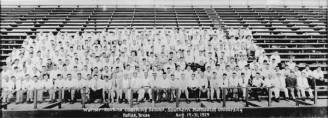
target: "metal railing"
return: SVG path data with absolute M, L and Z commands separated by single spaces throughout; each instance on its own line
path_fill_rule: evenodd
M 245 104 L 246 102 L 245 107 L 254 106 L 255 104 L 250 102 L 249 95 L 249 90 L 254 89 L 267 89 L 268 93 L 267 95 L 268 97 L 268 105 L 266 106 L 272 106 L 272 99 L 271 101 L 272 96 L 272 92 L 271 87 L 221 87 L 222 94 L 221 92 L 222 100 L 222 107 L 226 107 L 227 105 L 226 92 L 227 94 L 228 89 L 246 89 Z M 312 104 L 300 101 L 301 100 L 295 100 L 296 104 L 296 106 L 299 106 L 300 104 L 309 105 L 317 105 L 318 101 L 318 92 L 324 92 L 328 91 L 328 87 L 326 86 L 315 86 L 314 91 L 314 103 Z M 58 110 L 62 108 L 62 94 L 63 90 L 72 90 L 68 88 L 63 88 L 65 89 L 51 89 L 58 91 L 58 102 L 54 103 L 49 106 L 45 107 L 46 108 L 52 108 L 58 106 Z M 86 95 L 85 93 L 87 88 L 81 88 L 81 102 L 82 108 L 86 108 Z M 33 92 L 33 103 L 34 109 L 38 109 L 38 93 L 37 93 L 39 89 L 34 89 Z M 177 89 L 170 89 L 175 91 L 175 95 L 176 97 L 175 102 L 175 106 L 178 107 L 180 106 L 180 100 L 181 100 L 178 94 L 179 94 L 180 89 L 176 88 Z M 132 90 L 139 90 L 135 88 L 131 88 L 130 91 L 129 106 L 131 109 L 134 105 L 133 94 Z M 152 107 L 155 107 L 155 99 L 156 101 L 154 89 L 150 89 L 153 90 L 148 94 L 152 94 Z M 1 108 L 7 109 L 7 105 L 9 104 L 1 104 Z M 2 89 L 0 89 L 0 92 L 2 92 Z

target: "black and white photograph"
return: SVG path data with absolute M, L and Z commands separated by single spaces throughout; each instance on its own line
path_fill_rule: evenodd
M 7 118 L 159 118 L 211 118 L 226 117 L 230 118 L 249 117 L 328 117 L 327 40 L 327 0 L 0 0 L 1 8 L 0 36 L 1 44 L 1 53 L 0 106 L 1 112 L 0 117 Z

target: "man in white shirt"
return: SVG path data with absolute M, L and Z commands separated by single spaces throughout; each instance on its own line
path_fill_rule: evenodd
M 141 88 L 143 84 L 142 80 L 138 74 L 142 74 L 143 73 L 139 73 L 136 71 L 132 73 L 134 74 L 133 75 L 131 79 L 131 88 L 132 94 L 136 93 L 138 94 L 138 98 L 137 101 L 139 102 L 143 102 L 141 101 L 144 95 L 145 92 L 143 88 Z M 132 97 L 134 96 L 129 96 Z M 141 95 L 142 93 L 143 95 Z
M 249 86 L 248 83 L 249 85 L 249 80 L 250 78 L 245 76 L 248 74 L 246 74 L 243 72 L 242 71 L 240 78 L 238 78 L 238 86 L 241 87 L 248 87 Z M 246 97 L 246 88 L 243 88 L 241 89 L 242 93 L 242 98 L 243 96 L 242 100 L 244 100 Z
M 195 58 L 193 54 L 192 54 L 190 50 L 187 50 L 187 54 L 185 56 L 185 61 L 187 64 L 189 66 L 194 63 Z
M 269 59 L 263 51 L 263 54 L 259 56 L 261 57 L 258 58 L 258 63 L 260 64 L 264 64 L 263 63 L 265 59 L 268 63 L 270 60 Z M 272 57 L 272 56 L 271 55 L 271 57 Z M 276 58 L 276 60 L 277 60 L 277 59 Z M 277 63 L 278 63 L 278 62 L 277 61 Z
M 27 103 L 31 103 L 33 101 L 31 101 L 33 98 L 33 89 L 32 91 L 31 86 L 33 86 L 33 82 L 34 82 L 31 78 L 29 74 L 27 74 L 26 73 L 25 78 L 22 83 L 25 83 L 23 84 L 22 85 L 23 93 L 27 92 L 25 93 L 27 94 L 26 101 Z
M 292 58 L 288 60 L 290 61 L 286 63 L 289 67 L 290 70 L 291 68 L 291 70 L 295 68 L 296 64 L 295 61 L 294 63 Z
M 83 95 L 84 87 L 83 89 L 86 80 L 84 80 L 88 77 L 82 77 L 82 74 L 81 73 L 77 73 L 77 78 L 74 80 L 75 82 L 73 85 L 74 88 L 72 89 L 75 89 L 75 92 L 72 93 L 74 93 L 74 97 L 70 96 L 73 98 L 73 103 L 77 102 L 76 101 L 76 94 L 80 94 L 81 98 L 83 98 L 84 94 Z
M 177 91 L 179 86 L 179 80 L 176 79 L 174 74 L 171 74 L 169 80 L 169 84 L 170 84 L 168 92 L 168 98 L 170 101 L 172 103 L 174 99 L 177 99 L 176 94 Z
M 23 91 L 22 87 L 23 83 L 22 84 L 23 78 L 24 77 L 20 77 L 16 79 L 15 84 L 16 90 L 15 88 L 16 92 L 16 104 L 20 104 L 18 103 L 22 102 L 23 98 Z
M 254 79 L 253 77 L 252 83 L 252 87 L 262 87 L 263 83 L 262 85 L 263 81 L 263 77 L 260 76 L 260 73 L 256 73 L 256 75 Z M 252 93 L 255 98 L 260 102 L 259 96 L 258 95 L 258 91 L 259 91 L 263 90 L 259 88 L 253 88 L 252 90 L 253 92 Z
M 325 85 L 324 76 L 323 71 L 322 71 L 320 66 L 318 66 L 317 69 L 312 72 L 313 76 L 313 77 L 315 80 L 316 85 L 321 86 L 321 85 Z
M 151 76 L 150 78 L 147 71 L 145 71 L 144 74 L 143 79 L 139 80 L 142 84 L 141 88 L 138 93 L 138 100 L 144 101 L 143 100 L 145 97 L 145 93 L 148 93 L 149 98 L 149 102 L 152 102 L 152 97 L 153 99 L 152 92 L 152 83 Z
M 187 90 L 188 88 L 188 93 L 189 93 L 193 96 L 195 100 L 198 100 L 199 98 L 198 99 L 199 95 L 199 90 L 198 79 L 197 81 L 195 73 L 192 73 L 191 78 L 188 83 L 188 87 Z
M 276 59 L 273 59 L 272 62 L 268 63 L 270 64 L 270 68 L 273 69 L 274 69 L 278 66 L 278 62 L 277 64 Z M 294 65 L 294 67 L 295 67 L 295 66 Z
M 222 81 L 219 82 L 222 82 L 218 85 L 222 85 L 221 88 L 222 92 L 223 91 L 222 87 L 229 87 L 230 85 L 229 86 L 230 83 L 228 77 L 226 73 L 223 73 L 222 77 Z M 228 93 L 227 91 L 225 95 L 229 94 Z M 220 97 L 223 98 L 223 97 L 224 96 Z
M 113 83 L 111 76 L 107 75 L 105 75 L 104 78 L 104 82 L 102 88 L 103 89 L 102 94 L 104 102 L 109 103 L 113 102 L 114 98 L 114 94 L 113 87 L 114 86 Z M 107 97 L 108 95 L 108 99 L 106 99 L 106 95 Z M 107 95 L 106 94 L 107 92 Z
M 213 72 L 211 66 L 207 66 L 205 73 L 204 71 L 205 78 L 209 81 L 212 77 L 213 76 Z
M 53 80 L 49 78 L 49 74 L 45 74 L 44 73 L 43 78 L 44 90 L 45 88 L 44 92 L 48 93 L 50 98 L 50 101 L 48 102 L 52 102 L 54 98 L 55 94 L 54 96 L 55 92 L 54 94 L 53 84 Z
M 306 97 L 305 91 L 307 91 L 309 94 L 309 96 L 311 100 L 315 100 L 313 98 L 313 92 L 308 83 L 308 81 L 306 77 L 306 73 L 304 72 L 303 71 L 301 77 L 297 77 L 297 94 L 300 99 L 301 97 L 303 101 L 305 101 L 305 97 Z
M 220 97 L 221 93 L 220 95 L 221 91 L 220 93 L 220 88 L 222 85 L 220 84 L 222 84 L 221 80 L 222 82 L 221 78 L 218 77 L 217 74 L 218 76 L 217 71 L 216 73 L 214 70 L 213 75 L 210 80 L 210 87 L 211 93 L 210 91 L 211 95 L 211 102 L 215 101 L 214 100 L 214 92 L 216 92 L 216 99 L 219 103 L 221 102 Z
M 193 73 L 193 70 L 191 70 L 191 66 L 187 66 L 187 68 L 184 72 L 186 77 L 186 80 L 189 81 L 190 80 Z
M 208 86 L 208 80 L 211 78 L 206 78 L 204 72 L 201 71 L 200 74 L 199 78 L 195 78 L 198 80 L 198 83 L 200 87 L 199 96 L 198 98 L 200 98 L 204 93 L 207 97 L 208 102 L 210 100 L 209 97 L 210 99 L 210 94 Z M 197 100 L 200 101 L 200 99 Z
M 230 68 L 230 65 L 226 65 L 226 69 L 222 71 L 224 72 L 223 73 L 227 74 L 227 77 L 230 78 L 231 78 L 233 72 Z
M 64 97 L 63 94 L 64 90 L 60 90 L 61 89 L 64 87 L 65 83 L 63 79 L 63 76 L 61 74 L 57 74 L 57 79 L 55 81 L 54 88 L 57 89 L 59 89 L 55 91 L 62 91 L 62 99 Z
M 114 76 L 116 79 L 116 85 L 118 90 L 117 91 L 117 101 L 120 103 L 122 103 L 123 99 L 122 96 L 123 98 L 123 92 L 125 95 L 125 103 L 128 103 L 128 100 L 133 96 L 130 96 L 131 92 L 132 85 L 131 82 L 132 84 L 132 79 L 126 74 L 123 75 L 123 77 L 118 78 L 119 76 L 120 75 L 115 73 Z
M 262 76 L 265 76 L 263 77 L 268 78 L 269 74 L 274 74 L 274 70 L 270 68 L 270 66 L 268 62 L 267 64 L 266 64 L 264 69 L 262 69 Z
M 255 54 L 255 58 L 257 58 L 266 51 L 261 47 L 260 47 L 256 49 Z
M 288 91 L 288 89 L 286 87 L 286 79 L 285 81 L 286 77 L 285 76 L 281 76 L 283 75 L 279 72 L 277 72 L 276 76 L 273 77 L 273 82 L 272 80 L 273 86 L 273 88 L 272 89 L 275 96 L 274 95 L 274 99 L 277 103 L 278 101 L 279 103 L 280 91 L 283 91 L 284 92 L 286 101 L 288 101 L 289 96 Z
M 313 73 L 310 69 L 309 65 L 306 65 L 304 70 L 301 72 L 304 72 L 306 77 L 308 81 L 309 86 L 313 89 L 314 89 L 315 83 L 315 79 L 313 79 Z
M 160 91 L 161 93 L 160 85 L 161 83 L 157 81 L 161 80 L 161 77 L 163 76 L 158 76 L 156 72 L 153 72 L 151 77 L 151 82 L 153 93 L 152 91 L 153 97 L 152 99 L 156 102 L 159 102 L 161 98 Z M 166 78 L 166 75 L 165 76 Z
M 65 83 L 65 85 L 63 85 L 63 89 L 62 92 L 63 90 L 63 95 L 62 97 L 65 103 L 68 102 L 71 104 L 72 104 L 72 100 L 71 98 L 73 97 L 73 93 L 75 96 L 75 91 L 76 90 L 72 89 L 74 84 L 76 84 L 74 80 L 73 82 L 72 75 L 69 73 L 68 73 L 66 78 L 65 78 L 61 81 Z
M 178 85 L 179 90 L 180 90 L 178 95 L 177 98 L 180 99 L 181 94 L 184 93 L 186 97 L 186 100 L 189 105 L 190 102 L 189 97 L 189 93 L 187 87 L 187 86 L 189 82 L 186 78 L 186 77 L 185 73 L 182 72 L 179 81 L 178 79 L 178 83 L 179 87 Z
M 235 31 L 232 27 L 229 29 L 228 30 L 229 37 L 235 37 L 236 35 L 236 29 Z
M 37 91 L 37 99 L 38 103 L 42 103 L 43 101 L 43 94 L 45 91 L 45 87 L 44 80 L 43 79 L 45 75 L 46 77 L 46 74 L 43 75 L 39 78 L 36 77 L 35 80 L 36 78 L 36 84 L 35 89 L 39 89 Z
M 229 79 L 228 77 L 229 83 L 228 87 L 238 87 L 239 79 L 238 80 L 236 72 L 233 72 L 231 77 Z M 231 94 L 231 100 L 233 100 L 237 101 L 238 99 L 238 89 L 236 88 L 230 88 L 232 89 L 228 89 L 230 94 Z
M 79 78 L 77 73 L 76 76 L 77 74 L 76 78 L 73 79 L 71 74 L 68 74 L 67 77 L 66 84 L 67 92 L 70 93 L 70 98 L 69 103 L 72 104 L 76 101 L 75 97 L 77 90 L 79 86 L 78 79 L 81 79 L 80 75 Z
M 170 74 L 168 74 L 164 72 L 163 73 L 163 78 L 157 82 L 159 82 L 162 84 L 159 84 L 159 86 L 161 90 L 160 95 L 161 99 L 168 100 L 170 100 L 170 87 L 171 87 L 170 83 L 171 85 L 170 81 L 171 81 L 169 77 L 166 76 Z
M 281 60 L 280 56 L 276 50 L 273 54 L 273 55 L 270 56 L 270 61 L 271 63 L 274 58 L 278 64 L 279 62 L 280 64 Z

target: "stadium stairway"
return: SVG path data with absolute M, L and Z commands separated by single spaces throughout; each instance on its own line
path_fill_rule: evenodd
M 211 17 L 213 24 L 213 26 L 217 28 L 218 27 L 222 27 L 220 20 L 220 16 L 218 16 L 217 12 L 212 8 L 204 8 L 206 12 L 210 19 Z

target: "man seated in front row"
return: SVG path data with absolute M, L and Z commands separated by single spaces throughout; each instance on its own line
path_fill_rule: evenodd
M 174 99 L 177 99 L 176 95 L 176 91 L 178 90 L 179 83 L 178 85 L 179 80 L 177 80 L 177 77 L 176 79 L 174 74 L 171 74 L 171 77 L 169 81 L 170 82 L 169 85 L 170 83 L 169 90 L 169 98 L 170 102 L 173 102 Z
M 162 84 L 158 82 L 160 78 L 158 77 L 156 72 L 153 72 L 152 75 L 151 83 L 153 92 L 154 97 L 153 95 L 153 99 L 155 102 L 159 102 L 161 98 L 160 91 L 161 93 L 160 88 L 160 84 Z
M 181 76 L 179 77 L 181 77 L 179 81 L 178 82 L 178 86 L 179 84 L 178 89 L 179 87 L 179 92 L 177 98 L 180 99 L 181 94 L 183 94 L 184 93 L 186 97 L 186 100 L 189 105 L 190 102 L 189 97 L 189 93 L 187 89 L 188 81 L 186 80 L 185 73 L 181 73 Z
M 171 96 L 171 91 L 170 86 L 171 88 L 170 83 L 171 85 L 170 80 L 171 82 L 170 78 L 168 78 L 166 73 L 164 71 L 163 74 L 163 78 L 158 81 L 160 83 L 159 86 L 160 91 L 159 94 L 160 99 L 158 100 L 160 101 L 164 99 L 165 100 L 170 100 Z
M 255 79 L 254 77 L 252 80 L 252 87 L 262 87 L 263 83 L 262 85 L 263 79 L 264 78 L 260 76 L 260 73 L 256 73 Z M 259 99 L 258 91 L 262 91 L 262 89 L 260 88 L 252 88 L 252 93 L 254 98 L 255 96 L 255 100 L 256 98 L 260 103 L 260 97 Z
M 305 100 L 306 95 L 305 92 L 306 90 L 309 94 L 310 99 L 313 100 L 314 100 L 313 97 L 312 88 L 311 90 L 310 86 L 308 82 L 308 79 L 306 77 L 306 73 L 304 72 L 302 72 L 300 77 L 297 77 L 297 92 L 298 98 L 301 98 L 304 102 Z
M 219 103 L 221 102 L 220 97 L 220 92 L 221 94 L 220 89 L 220 88 L 222 85 L 222 79 L 221 81 L 219 77 L 218 77 L 216 72 L 213 72 L 213 75 L 211 79 L 210 80 L 210 84 L 211 102 L 215 101 L 214 100 L 214 92 L 216 92 L 216 99 Z
M 249 85 L 249 79 L 250 78 L 246 77 L 245 73 L 242 72 L 238 83 L 239 85 L 239 87 L 248 87 Z M 246 88 L 242 88 L 238 90 L 241 90 L 242 94 L 242 100 L 245 100 L 246 96 Z
M 140 94 L 138 96 L 138 100 L 141 99 L 139 100 L 144 101 L 145 97 L 145 93 L 148 93 L 149 97 L 149 102 L 152 102 L 152 96 L 153 98 L 152 93 L 152 84 L 151 77 L 148 76 L 148 72 L 145 71 L 144 74 L 144 78 L 141 80 L 140 80 L 142 84 L 140 91 L 139 89 Z
M 191 79 L 189 80 L 188 85 L 189 83 L 187 90 L 188 88 L 188 92 L 193 96 L 195 100 L 198 100 L 199 98 L 199 85 L 197 79 L 196 81 L 195 73 L 192 73 Z
M 197 78 L 200 86 L 199 85 L 200 88 L 198 100 L 196 101 L 200 102 L 200 99 L 199 98 L 202 97 L 200 96 L 204 94 L 207 95 L 207 99 L 209 102 L 210 98 L 209 100 L 210 96 L 210 94 L 208 86 L 208 80 L 209 79 L 205 78 L 204 72 L 200 72 L 200 78 Z
M 103 92 L 102 86 L 103 80 L 101 80 L 99 76 L 98 76 L 96 73 L 92 79 L 91 84 L 91 88 L 90 93 L 92 96 L 91 98 L 93 99 L 95 103 L 100 102 L 102 102 L 102 90 Z
M 112 87 L 113 86 L 113 82 L 111 78 L 110 79 L 108 75 L 102 77 L 104 77 L 104 82 L 102 86 L 103 92 L 102 90 L 103 103 L 109 103 L 113 102 L 114 94 Z M 107 96 L 107 100 L 106 98 Z
M 148 86 L 150 85 L 145 85 L 147 84 L 143 83 L 143 79 L 139 77 L 137 71 L 136 71 L 132 73 L 134 74 L 133 75 L 131 79 L 131 90 L 132 88 L 131 92 L 134 94 L 135 93 L 139 94 L 138 95 L 137 101 L 139 102 L 143 102 L 144 95 L 145 93 L 145 88 L 144 90 L 143 85 Z M 134 95 L 130 96 L 130 97 L 134 97 L 132 96 Z
M 294 72 L 295 71 L 291 71 L 288 73 L 290 73 L 286 78 L 286 88 L 290 91 L 287 93 L 290 93 L 292 97 L 292 100 L 295 100 L 295 94 L 294 94 L 297 82 L 296 77 L 297 77 Z
M 239 80 L 236 75 L 236 72 L 233 72 L 232 76 L 228 79 L 229 81 L 228 80 L 229 84 L 228 87 L 238 87 L 239 81 Z M 230 88 L 229 90 L 228 88 L 229 94 L 227 95 L 231 95 L 230 98 L 231 96 L 231 100 L 233 100 L 237 102 L 238 100 L 238 88 Z
M 284 92 L 286 101 L 288 101 L 289 96 L 288 93 L 288 89 L 286 87 L 286 80 L 285 76 L 284 76 L 279 72 L 275 73 L 278 75 L 276 76 L 274 76 L 273 80 L 272 84 L 273 82 L 273 87 L 274 99 L 277 103 L 278 101 L 279 103 L 280 91 L 283 91 Z
M 129 74 L 124 74 L 123 80 L 121 80 L 122 84 L 121 87 L 122 85 L 121 89 L 119 86 L 117 89 L 117 101 L 120 103 L 124 101 L 126 103 L 128 103 L 128 99 L 129 101 L 131 96 L 132 97 L 131 95 L 130 97 L 131 87 L 132 89 L 131 84 L 131 78 L 127 75 Z M 125 95 L 125 99 L 123 99 L 123 94 Z M 118 78 L 121 79 L 123 78 Z M 119 84 L 121 83 L 116 83 Z M 117 77 L 116 79 L 118 79 Z

